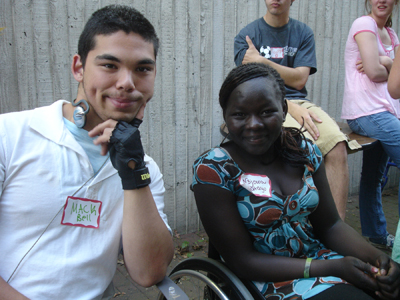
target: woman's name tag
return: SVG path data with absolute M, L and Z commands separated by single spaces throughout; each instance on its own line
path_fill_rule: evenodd
M 249 173 L 245 173 L 240 176 L 239 181 L 240 185 L 257 196 L 262 197 L 271 197 L 272 195 L 271 181 L 268 176 L 264 175 L 254 174 Z

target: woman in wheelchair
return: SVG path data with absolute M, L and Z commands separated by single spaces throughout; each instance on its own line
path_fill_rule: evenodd
M 235 68 L 229 73 L 220 90 L 219 99 L 225 121 L 229 131 L 229 141 L 202 154 L 194 163 L 194 174 L 192 187 L 201 219 L 210 240 L 230 268 L 241 278 L 252 280 L 267 299 L 400 299 L 400 267 L 390 257 L 369 244 L 354 230 L 339 218 L 325 174 L 324 164 L 319 149 L 304 137 L 300 130 L 282 127 L 287 111 L 284 83 L 275 70 L 263 64 L 249 63 Z

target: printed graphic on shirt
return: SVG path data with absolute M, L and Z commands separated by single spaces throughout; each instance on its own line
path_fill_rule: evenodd
M 270 58 L 271 56 L 270 52 L 270 48 L 268 45 L 265 49 L 264 46 L 261 46 L 260 51 L 260 55 L 266 58 Z
M 99 228 L 100 217 L 101 211 L 102 202 L 96 200 L 92 200 L 83 198 L 78 198 L 69 196 L 66 201 L 63 212 L 61 223 L 63 225 L 83 227 L 94 228 Z
M 256 196 L 263 197 L 272 197 L 271 180 L 265 175 L 253 174 L 249 173 L 245 173 L 240 176 L 239 181 L 240 185 L 252 193 Z
M 261 46 L 260 51 L 260 55 L 266 58 L 281 59 L 283 59 L 285 55 L 286 56 L 295 56 L 296 54 L 298 49 L 296 48 L 286 46 L 284 47 L 275 47 L 265 46 Z

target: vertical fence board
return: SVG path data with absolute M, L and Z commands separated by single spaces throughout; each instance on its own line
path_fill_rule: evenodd
M 16 67 L 16 62 L 17 58 L 15 37 L 14 28 L 14 16 L 12 3 L 9 1 L 0 1 L 0 28 L 4 28 L 0 32 L 0 113 L 4 113 L 19 110 L 20 96 L 18 86 L 18 73 Z
M 265 0 L 104 0 L 2 0 L 0 4 L 0 27 L 6 27 L 0 34 L 0 113 L 28 109 L 48 104 L 60 98 L 71 100 L 75 98 L 77 85 L 70 72 L 71 58 L 76 53 L 78 39 L 85 23 L 93 12 L 103 6 L 114 3 L 132 5 L 146 16 L 155 27 L 160 39 L 160 49 L 157 59 L 157 73 L 154 97 L 147 106 L 141 131 L 145 150 L 158 163 L 163 174 L 166 188 L 165 201 L 165 210 L 172 228 L 182 232 L 189 232 L 201 228 L 193 195 L 190 189 L 192 178 L 192 163 L 200 154 L 222 140 L 219 129 L 223 119 L 218 100 L 219 89 L 227 73 L 234 67 L 233 54 L 233 39 L 243 27 L 266 13 Z M 316 44 L 318 72 L 310 77 L 307 86 L 310 100 L 322 106 L 334 119 L 340 120 L 344 83 L 344 49 L 350 27 L 354 20 L 365 13 L 364 1 L 344 0 L 302 0 L 293 2 L 290 16 L 308 24 L 314 32 Z M 350 176 L 350 193 L 358 193 L 362 157 L 362 152 L 348 156 Z M 397 186 L 399 179 L 399 170 L 391 168 L 389 186 Z M 398 8 L 393 14 L 393 29 L 400 31 Z

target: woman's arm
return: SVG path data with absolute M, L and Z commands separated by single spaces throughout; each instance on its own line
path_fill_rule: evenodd
M 359 49 L 361 57 L 362 63 L 363 72 L 367 75 L 370 80 L 374 82 L 382 82 L 387 80 L 389 75 L 390 70 L 392 65 L 392 61 L 389 57 L 385 56 L 379 56 L 378 45 L 376 39 L 376 35 L 370 32 L 364 31 L 366 32 L 361 32 L 354 36 Z
M 397 54 L 397 52 L 396 52 L 396 56 L 393 63 L 392 67 L 391 72 L 388 79 L 388 91 L 392 98 L 396 99 L 400 98 L 400 54 Z
M 324 164 L 322 162 L 320 166 L 313 176 L 314 182 L 318 190 L 320 201 L 317 209 L 309 216 L 316 235 L 328 248 L 333 250 L 344 256 L 353 256 L 374 265 L 376 257 L 382 254 L 382 252 L 372 246 L 351 227 L 340 219 L 330 190 L 329 184 L 326 177 Z M 363 248 L 363 252 L 359 250 Z
M 219 187 L 207 184 L 196 184 L 193 189 L 199 214 L 204 227 L 212 243 L 232 270 L 241 278 L 252 280 L 269 282 L 272 281 L 279 282 L 303 277 L 305 260 L 271 255 L 258 252 L 253 246 L 253 241 L 239 214 L 235 196 L 230 192 Z
M 387 299 L 396 299 L 400 294 L 400 267 L 388 256 L 371 245 L 352 228 L 341 220 L 338 215 L 330 190 L 328 182 L 325 173 L 325 168 L 323 162 L 313 177 L 314 182 L 319 192 L 320 200 L 318 208 L 314 211 L 310 217 L 316 236 L 329 248 L 345 256 L 345 259 L 353 262 L 355 268 L 359 268 L 358 265 L 361 261 L 376 267 L 367 272 L 374 277 L 377 271 L 384 276 L 378 276 L 376 277 L 379 290 L 385 295 L 389 294 L 395 297 Z M 339 269 L 340 277 L 345 279 L 352 283 L 358 278 L 353 278 L 347 274 L 348 270 L 340 269 L 342 266 L 334 266 Z M 360 280 L 364 280 L 362 274 L 355 272 L 356 276 L 360 276 Z M 314 267 L 318 267 L 316 263 Z M 360 261 L 354 260 L 359 259 Z
M 232 270 L 241 278 L 258 281 L 271 282 L 280 282 L 304 277 L 305 259 L 294 258 L 271 255 L 258 252 L 253 246 L 252 239 L 239 214 L 235 197 L 231 192 L 215 186 L 198 184 L 194 186 L 194 191 L 198 209 L 202 222 L 210 240 Z M 369 276 L 364 273 L 366 272 L 371 273 L 371 266 L 361 261 L 354 258 L 344 258 L 346 259 L 313 261 L 311 265 L 310 274 L 311 277 L 323 276 L 338 276 L 355 284 L 364 288 L 377 289 L 377 282 Z

